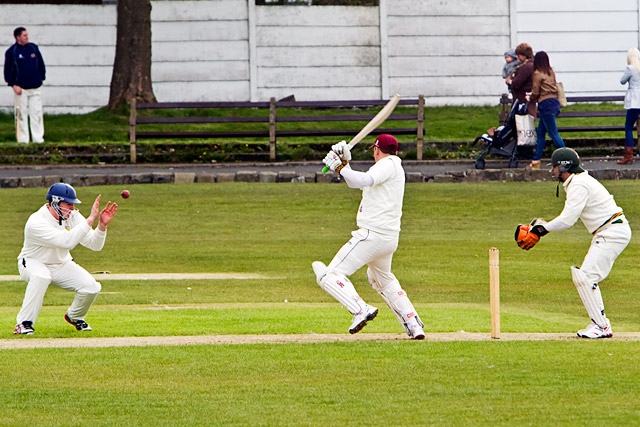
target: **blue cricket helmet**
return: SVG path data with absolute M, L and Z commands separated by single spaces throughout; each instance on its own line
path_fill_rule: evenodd
M 49 188 L 45 199 L 56 204 L 62 201 L 73 204 L 80 204 L 81 202 L 77 197 L 75 189 L 71 185 L 64 183 L 56 183 Z

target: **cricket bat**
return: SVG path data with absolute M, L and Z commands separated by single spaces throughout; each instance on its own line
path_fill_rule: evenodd
M 390 100 L 362 129 L 348 144 L 350 148 L 354 147 L 357 144 L 385 121 L 391 114 L 400 101 L 400 94 L 395 94 Z M 328 172 L 329 169 L 326 165 L 322 170 L 322 174 Z

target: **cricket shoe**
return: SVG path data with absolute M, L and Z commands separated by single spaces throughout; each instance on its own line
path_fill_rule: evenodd
M 358 313 L 353 316 L 353 322 L 349 330 L 349 334 L 354 334 L 358 332 L 363 329 L 367 322 L 372 320 L 376 317 L 378 313 L 378 309 L 372 306 L 366 305 L 362 311 Z
M 85 319 L 71 319 L 65 312 L 64 318 L 67 322 L 74 326 L 78 331 L 92 331 L 92 328 L 83 320 Z
M 421 326 L 417 324 L 416 325 L 410 328 L 410 333 L 411 339 L 416 340 L 424 340 L 425 338 L 425 334 Z
M 599 338 L 609 338 L 613 336 L 611 324 L 608 324 L 603 328 L 592 322 L 585 329 L 577 331 L 577 335 L 582 338 L 598 339 Z
M 17 324 L 13 331 L 14 334 L 19 334 L 24 335 L 33 334 L 34 332 L 33 323 L 30 321 L 24 321 L 21 323 Z

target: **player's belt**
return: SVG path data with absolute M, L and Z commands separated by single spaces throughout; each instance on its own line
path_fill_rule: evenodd
M 621 211 L 614 214 L 609 218 L 595 230 L 592 234 L 594 235 L 599 231 L 605 226 L 608 224 L 613 223 L 623 223 L 622 218 L 617 221 L 615 220 L 625 214 Z

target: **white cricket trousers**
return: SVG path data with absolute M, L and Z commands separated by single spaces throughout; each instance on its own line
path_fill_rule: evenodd
M 326 274 L 319 283 L 321 287 L 335 298 L 354 315 L 362 311 L 364 303 L 348 278 L 360 268 L 367 264 L 367 278 L 372 288 L 376 290 L 396 315 L 400 324 L 404 326 L 408 334 L 412 335 L 412 328 L 416 325 L 423 326 L 412 303 L 391 270 L 393 255 L 398 246 L 399 234 L 382 234 L 362 228 L 352 232 L 352 238 L 341 248 L 327 267 Z
M 95 280 L 92 275 L 73 261 L 67 262 L 63 264 L 47 265 L 35 259 L 25 259 L 21 258 L 18 263 L 18 267 L 21 278 L 27 282 L 25 294 L 22 306 L 17 316 L 17 324 L 27 321 L 35 323 L 43 304 L 43 300 L 49 284 L 53 285 L 62 289 L 76 292 L 73 302 L 67 311 L 68 316 L 73 319 L 84 319 L 91 305 L 101 290 L 101 284 Z
M 590 248 L 580 268 L 572 267 L 572 278 L 591 321 L 603 328 L 610 324 L 605 314 L 604 304 L 599 283 L 609 275 L 615 261 L 629 243 L 632 234 L 628 223 L 623 219 L 625 223 L 618 223 L 610 224 L 596 233 L 592 240 Z
M 591 283 L 598 283 L 605 279 L 609 274 L 616 259 L 627 246 L 631 238 L 632 234 L 629 224 L 627 222 L 619 224 L 609 224 L 601 230 L 596 233 L 592 240 L 590 248 L 584 259 L 580 269 L 588 278 Z
M 29 130 L 30 129 L 33 142 L 40 143 L 44 142 L 44 130 L 43 111 L 40 87 L 33 89 L 23 89 L 21 95 L 15 95 L 15 110 L 17 122 L 17 142 L 22 143 L 27 143 L 30 141 Z
M 383 281 L 395 280 L 395 276 L 391 272 L 391 268 L 393 255 L 398 246 L 399 234 L 393 234 L 390 235 L 377 233 L 366 229 L 359 229 L 352 232 L 352 238 L 341 248 L 327 267 L 327 270 L 344 276 L 350 276 L 366 264 L 374 275 L 382 278 Z

